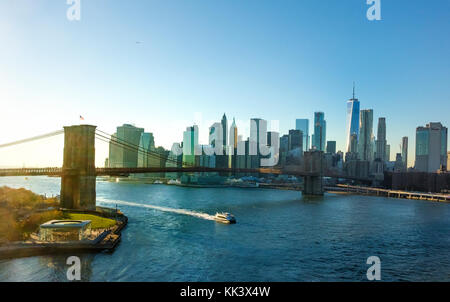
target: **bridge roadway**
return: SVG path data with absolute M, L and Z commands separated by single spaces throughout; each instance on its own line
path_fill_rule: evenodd
M 130 174 L 155 173 L 168 172 L 166 173 L 183 172 L 187 173 L 198 172 L 218 172 L 235 174 L 236 173 L 249 173 L 272 174 L 281 175 L 281 174 L 297 176 L 320 176 L 319 173 L 309 172 L 305 172 L 293 167 L 284 169 L 274 168 L 242 169 L 197 167 L 149 167 L 145 168 L 95 168 L 95 176 L 126 176 Z M 0 176 L 51 176 L 74 175 L 78 173 L 76 170 L 65 169 L 57 167 L 49 167 L 47 168 L 29 168 L 7 169 L 0 169 Z
M 257 173 L 264 174 L 289 175 L 302 177 L 309 176 L 320 176 L 319 173 L 302 171 L 300 167 L 270 168 L 248 169 L 213 168 L 201 167 L 150 167 L 146 168 L 95 168 L 95 176 L 127 176 L 131 174 L 154 173 L 160 173 L 165 172 L 169 173 L 182 172 L 186 173 L 199 172 L 218 172 L 236 174 L 236 173 L 245 174 L 250 174 Z M 59 167 L 48 167 L 46 168 L 28 168 L 6 169 L 0 169 L 0 177 L 11 176 L 63 176 L 63 168 Z M 343 178 L 348 180 L 352 180 L 366 182 L 371 182 L 372 178 L 366 178 L 354 177 L 337 174 L 331 171 L 325 171 L 322 176 L 324 177 L 339 178 Z M 76 175 L 78 171 L 66 169 L 65 175 Z

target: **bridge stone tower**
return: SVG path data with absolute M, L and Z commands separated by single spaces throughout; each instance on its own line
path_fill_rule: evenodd
M 323 151 L 312 150 L 310 151 L 304 152 L 304 171 L 309 173 L 318 174 L 313 176 L 304 176 L 304 184 L 303 195 L 321 196 L 324 194 L 323 181 Z
M 64 144 L 63 173 L 61 179 L 61 207 L 69 209 L 81 209 L 96 210 L 96 186 L 95 163 L 95 132 L 96 126 L 88 125 L 64 126 L 64 134 L 65 132 Z

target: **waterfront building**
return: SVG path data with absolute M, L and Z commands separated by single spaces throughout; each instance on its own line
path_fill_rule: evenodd
M 186 166 L 194 166 L 196 162 L 195 156 L 196 154 L 200 155 L 201 153 L 198 152 L 198 126 L 196 125 L 192 125 L 194 126 L 187 127 L 183 134 L 183 165 Z
M 417 171 L 428 172 L 435 172 L 447 166 L 447 143 L 448 129 L 439 122 L 431 122 L 425 126 L 427 127 L 416 127 L 416 147 L 415 168 Z
M 360 110 L 360 131 L 358 143 L 358 155 L 361 160 L 365 160 L 371 162 L 373 159 L 373 109 Z
M 386 160 L 386 147 L 387 143 L 386 138 L 386 121 L 385 117 L 380 117 L 378 121 L 378 127 L 376 144 L 376 148 L 375 155 L 374 159 L 379 159 L 383 164 Z
M 401 154 L 403 162 L 404 170 L 406 171 L 408 167 L 408 137 L 403 137 L 402 139 L 402 143 L 401 150 L 402 150 Z
M 325 151 L 326 135 L 326 122 L 324 118 L 324 113 L 322 112 L 315 112 L 314 115 L 314 133 L 312 139 L 312 148 L 316 150 L 323 151 Z
M 296 119 L 296 128 L 294 129 L 302 131 L 303 135 L 303 151 L 308 151 L 309 149 L 310 144 L 309 127 L 309 119 Z
M 335 154 L 336 152 L 336 141 L 327 141 L 327 145 L 326 152 L 328 153 Z
M 357 152 L 356 150 L 352 150 L 352 136 L 356 135 L 356 145 L 359 138 L 359 133 L 360 133 L 359 129 L 360 109 L 360 104 L 359 100 L 355 98 L 355 87 L 353 84 L 353 97 L 347 101 L 347 128 L 346 137 L 347 139 L 346 152 Z
M 138 163 L 138 147 L 140 143 L 141 135 L 145 130 L 142 128 L 138 128 L 132 125 L 128 124 L 124 124 L 124 125 L 117 127 L 117 131 L 112 135 L 109 147 L 109 167 L 120 167 L 133 168 L 137 167 Z M 129 147 L 122 146 L 122 144 L 128 145 Z

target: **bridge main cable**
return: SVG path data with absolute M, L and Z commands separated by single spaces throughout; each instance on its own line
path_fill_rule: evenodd
M 154 152 L 146 150 L 142 147 L 125 140 L 119 138 L 105 132 L 99 129 L 97 129 L 97 131 L 96 135 L 99 140 L 109 143 L 109 142 L 114 144 L 117 146 L 121 147 L 125 147 L 131 150 L 135 151 L 140 152 L 148 156 L 151 156 L 155 158 L 162 159 L 169 161 L 176 164 L 180 164 L 183 166 L 194 166 L 190 163 L 180 161 L 166 157 L 157 152 Z M 103 140 L 105 139 L 109 141 L 107 141 Z M 107 137 L 105 136 L 109 136 L 109 138 Z
M 32 137 L 16 141 L 0 145 L 0 148 L 3 148 L 21 144 L 37 140 L 43 139 L 54 136 L 64 133 L 64 129 L 60 130 L 37 136 Z

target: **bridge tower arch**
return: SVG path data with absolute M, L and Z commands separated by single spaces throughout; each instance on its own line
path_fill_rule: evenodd
M 95 159 L 95 132 L 96 126 L 88 125 L 76 125 L 74 126 L 68 126 L 64 127 L 64 145 L 63 166 L 61 180 L 61 207 L 69 209 L 81 209 L 96 210 L 96 182 Z
M 324 194 L 323 181 L 323 169 L 324 171 L 323 151 L 314 150 L 310 151 L 304 152 L 304 171 L 314 175 L 304 177 L 304 182 L 303 195 L 321 196 Z

